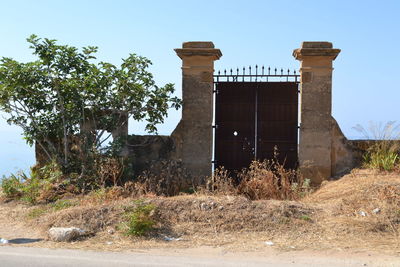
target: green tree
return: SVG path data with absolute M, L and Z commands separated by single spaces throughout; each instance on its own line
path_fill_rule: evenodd
M 36 142 L 42 149 L 50 160 L 55 159 L 67 170 L 71 162 L 71 156 L 69 150 L 72 136 L 80 138 L 86 147 L 85 154 L 92 149 L 98 149 L 105 138 L 104 134 L 122 126 L 123 121 L 117 118 L 122 114 L 139 121 L 147 121 L 146 130 L 153 133 L 157 131 L 156 125 L 163 122 L 169 108 L 180 108 L 181 100 L 173 96 L 174 90 L 173 84 L 167 84 L 162 87 L 156 85 L 152 75 L 148 70 L 151 61 L 144 57 L 131 54 L 125 59 L 119 67 L 109 63 L 97 61 L 95 55 L 98 48 L 92 46 L 84 47 L 80 50 L 72 46 L 57 44 L 56 40 L 42 39 L 32 34 L 27 40 L 37 60 L 32 62 L 24 63 L 5 57 L 0 59 L 0 109 L 9 114 L 8 123 L 22 127 L 24 136 L 28 144 L 32 145 Z M 101 131 L 96 131 L 90 138 L 83 136 L 82 124 L 89 119 L 100 126 Z

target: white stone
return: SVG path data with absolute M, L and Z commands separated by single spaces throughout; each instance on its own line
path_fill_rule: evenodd
M 375 208 L 372 212 L 375 214 L 377 214 L 381 212 L 380 208 Z
M 364 217 L 367 216 L 367 213 L 363 211 L 360 211 L 359 214 Z
M 269 246 L 273 246 L 275 244 L 271 241 L 266 241 L 265 244 Z
M 48 233 L 50 240 L 57 242 L 67 242 L 72 241 L 80 237 L 86 233 L 85 231 L 79 228 L 73 227 L 67 228 L 57 227 L 53 227 L 49 229 Z

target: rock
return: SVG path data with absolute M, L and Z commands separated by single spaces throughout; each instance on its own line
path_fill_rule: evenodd
M 359 214 L 360 215 L 364 217 L 367 216 L 367 213 L 363 211 L 360 211 Z
M 110 234 L 111 235 L 115 233 L 115 230 L 113 228 L 109 228 L 107 231 L 109 235 Z
M 266 241 L 265 244 L 269 246 L 273 246 L 275 244 L 271 241 Z
M 381 212 L 380 208 L 375 208 L 372 212 L 375 214 L 377 214 Z
M 183 239 L 181 238 L 176 238 L 172 237 L 164 236 L 164 240 L 167 241 L 179 241 Z
M 75 240 L 80 237 L 86 234 L 87 233 L 83 230 L 79 228 L 73 227 L 67 228 L 57 227 L 53 227 L 49 229 L 48 233 L 50 240 L 57 242 L 69 242 Z
M 10 242 L 6 239 L 0 238 L 0 244 L 6 244 Z
M 200 209 L 203 210 L 207 210 L 211 209 L 207 204 L 203 202 L 203 203 L 200 204 Z
M 212 209 L 215 209 L 216 208 L 218 204 L 214 202 L 212 202 L 209 204 Z

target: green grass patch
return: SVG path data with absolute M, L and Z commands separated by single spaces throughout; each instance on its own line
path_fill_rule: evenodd
M 306 215 L 302 215 L 298 218 L 302 220 L 311 222 L 312 220 L 310 216 Z
M 54 211 L 58 211 L 64 209 L 77 205 L 77 202 L 71 200 L 65 199 L 60 199 L 55 202 L 50 204 L 50 205 Z
M 30 219 L 34 219 L 40 217 L 45 214 L 49 211 L 47 207 L 36 207 L 38 208 L 34 208 L 28 212 L 27 217 Z
M 153 215 L 156 209 L 156 206 L 152 204 L 146 204 L 139 200 L 134 204 L 136 204 L 133 210 L 127 211 L 125 215 L 126 221 L 122 223 L 122 228 L 124 229 L 124 233 L 128 236 L 142 236 L 153 230 L 156 223 L 154 219 L 153 220 Z

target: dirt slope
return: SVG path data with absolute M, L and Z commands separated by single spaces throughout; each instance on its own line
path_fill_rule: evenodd
M 123 218 L 124 211 L 135 205 L 134 199 L 127 198 L 123 199 L 77 199 L 78 205 L 55 211 L 46 206 L 34 207 L 14 202 L 0 204 L 0 237 L 9 239 L 19 237 L 46 238 L 46 231 L 50 226 L 80 227 L 94 233 L 93 237 L 77 242 L 65 244 L 44 241 L 30 244 L 35 246 L 118 250 L 152 248 L 181 248 L 207 246 L 217 246 L 233 251 L 257 251 L 266 247 L 265 241 L 273 241 L 273 247 L 283 250 L 316 249 L 350 249 L 387 252 L 398 255 L 400 251 L 399 233 L 400 229 L 400 175 L 385 174 L 362 170 L 356 170 L 337 181 L 325 182 L 320 189 L 300 201 L 279 201 L 273 200 L 251 201 L 239 196 L 220 196 L 190 195 L 167 198 L 153 197 L 146 198 L 145 202 L 154 203 L 157 207 L 155 218 L 158 223 L 156 231 L 146 238 L 128 238 L 117 230 Z M 40 207 L 45 211 L 36 216 L 32 216 Z M 179 241 L 165 241 L 170 238 L 179 238 Z

